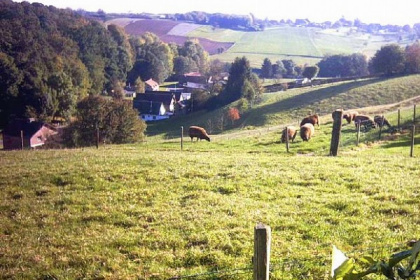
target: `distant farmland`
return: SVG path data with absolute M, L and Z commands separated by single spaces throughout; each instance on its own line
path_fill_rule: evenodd
M 291 59 L 296 63 L 302 65 L 307 64 L 312 65 L 318 63 L 325 55 L 342 54 L 363 53 L 369 58 L 383 45 L 394 43 L 398 43 L 403 47 L 414 42 L 407 37 L 400 40 L 398 34 L 370 34 L 356 31 L 350 28 L 328 29 L 305 27 L 279 26 L 268 28 L 264 31 L 250 32 L 219 28 L 215 28 L 211 26 L 167 20 L 149 19 L 144 20 L 120 18 L 107 22 L 123 26 L 128 34 L 135 35 L 141 35 L 149 31 L 160 37 L 162 41 L 169 43 L 183 44 L 187 39 L 197 38 L 203 47 L 212 57 L 227 62 L 231 62 L 237 57 L 246 56 L 250 61 L 252 67 L 260 68 L 264 59 L 268 58 L 273 62 L 284 59 Z
M 163 42 L 170 43 L 174 43 L 181 45 L 187 40 L 192 38 L 190 37 L 184 36 L 189 33 L 195 29 L 200 27 L 200 25 L 193 24 L 179 23 L 175 21 L 163 20 L 139 20 L 130 22 L 124 26 L 125 30 L 128 34 L 140 36 L 147 32 L 155 33 Z M 221 50 L 224 51 L 228 50 L 234 43 L 232 42 L 217 42 L 209 39 L 203 38 L 197 38 L 205 50 L 211 55 L 217 54 L 221 52 Z M 124 23 L 122 22 L 114 21 L 115 24 Z

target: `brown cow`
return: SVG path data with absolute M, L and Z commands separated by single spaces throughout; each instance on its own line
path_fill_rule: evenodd
M 377 115 L 375 116 L 374 117 L 374 121 L 379 127 L 386 126 L 389 128 L 391 128 L 391 125 L 387 119 L 382 115 L 382 116 Z
M 291 126 L 287 127 L 287 132 L 289 141 L 293 142 L 297 134 L 297 130 L 295 126 Z M 281 141 L 283 143 L 287 142 L 286 141 L 286 128 L 284 128 L 282 132 Z
M 306 117 L 301 121 L 300 126 L 301 126 L 307 123 L 311 123 L 314 127 L 316 123 L 318 127 L 319 125 L 319 116 L 316 114 L 315 114 L 307 117 Z
M 306 123 L 300 127 L 300 135 L 303 141 L 309 141 L 314 134 L 315 130 L 313 125 L 310 123 Z
M 374 121 L 370 116 L 364 115 L 357 115 L 354 120 L 356 127 L 359 125 L 362 125 L 364 128 L 364 130 L 368 130 L 371 128 L 376 128 L 376 125 Z
M 197 139 L 197 141 L 203 139 L 204 139 L 210 142 L 210 138 L 205 129 L 201 127 L 195 126 L 190 126 L 189 129 L 189 136 L 191 139 L 192 142 L 194 137 L 198 138 Z
M 354 121 L 355 117 L 360 114 L 356 111 L 350 110 L 352 111 L 345 111 L 343 115 L 343 119 L 346 119 L 349 124 L 352 122 L 350 121 Z

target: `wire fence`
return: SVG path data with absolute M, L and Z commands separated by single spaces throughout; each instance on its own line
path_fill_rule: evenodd
M 294 258 L 290 256 L 286 257 L 286 258 L 279 255 L 272 255 L 271 258 L 269 272 L 270 270 L 270 279 L 330 279 L 331 267 L 331 255 L 314 253 L 314 257 L 300 258 Z M 252 279 L 253 275 L 253 271 L 252 262 L 248 266 L 241 268 L 218 270 L 220 269 L 215 268 L 210 271 L 195 274 L 174 276 L 169 280 L 181 280 L 186 279 L 203 280 L 230 279 L 228 280 L 239 279 Z M 379 247 L 362 249 L 357 249 L 343 253 L 348 257 L 357 260 L 365 256 L 371 256 L 375 259 L 380 260 L 380 259 L 385 260 L 393 254 L 407 249 L 410 245 L 406 243 L 398 243 L 400 244 L 387 245 Z

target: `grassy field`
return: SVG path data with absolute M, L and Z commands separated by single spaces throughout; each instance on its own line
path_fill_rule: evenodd
M 262 102 L 256 105 L 250 110 L 242 114 L 240 119 L 233 125 L 226 123 L 226 130 L 250 130 L 265 127 L 279 128 L 286 124 L 296 124 L 309 113 L 318 113 L 322 118 L 322 122 L 331 121 L 331 113 L 338 108 L 349 109 L 361 108 L 359 113 L 382 114 L 393 111 L 394 117 L 398 109 L 420 102 L 417 98 L 410 103 L 399 104 L 399 102 L 419 96 L 418 85 L 420 81 L 420 74 L 402 77 L 388 78 L 377 78 L 343 82 L 319 86 L 294 89 L 265 95 Z M 219 134 L 224 132 L 209 126 L 209 122 L 217 123 L 221 112 L 227 108 L 223 108 L 217 111 L 197 112 L 184 116 L 179 116 L 173 119 L 156 123 L 149 123 L 148 132 L 149 139 L 179 137 L 181 126 L 199 125 L 204 127 L 212 134 Z M 382 104 L 395 104 L 391 106 L 373 107 Z
M 415 96 L 417 76 L 392 79 L 357 81 L 310 89 L 291 90 L 267 95 L 263 103 L 254 108 L 244 120 L 246 126 L 212 136 L 212 141 L 191 142 L 186 138 L 181 151 L 180 139 L 158 131 L 196 121 L 181 118 L 169 123 L 149 127 L 155 134 L 142 143 L 133 145 L 108 145 L 97 148 L 50 150 L 0 151 L 0 279 L 167 279 L 180 276 L 190 279 L 252 279 L 253 229 L 260 222 L 272 227 L 271 279 L 328 279 L 331 261 L 331 246 L 335 245 L 352 257 L 359 258 L 367 252 L 375 258 L 386 258 L 393 252 L 405 249 L 406 241 L 419 238 L 418 225 L 420 221 L 418 180 L 420 176 L 420 134 L 416 136 L 415 156 L 410 158 L 410 135 L 407 130 L 394 134 L 384 132 L 378 142 L 378 130 L 362 133 L 360 145 L 356 146 L 355 125 L 343 125 L 341 144 L 338 157 L 328 157 L 332 126 L 329 114 L 347 99 L 351 108 L 360 104 L 367 106 L 397 102 Z M 279 143 L 280 127 L 288 120 L 292 121 L 312 108 L 328 113 L 310 142 L 304 142 L 298 137 L 287 154 L 284 144 Z M 403 105 L 412 104 L 412 100 L 398 105 L 365 108 L 366 112 L 383 111 L 392 124 L 396 123 L 396 106 L 400 109 L 404 125 L 410 125 L 412 118 L 412 106 L 404 109 Z M 286 117 L 299 109 L 301 113 Z
M 109 20 L 106 24 L 116 24 L 124 27 L 127 33 L 131 35 L 141 35 L 148 31 L 156 34 L 166 42 L 174 42 L 182 44 L 186 37 L 207 39 L 202 41 L 203 47 L 211 54 L 211 58 L 218 59 L 231 63 L 237 57 L 246 56 L 250 61 L 252 67 L 260 68 L 264 59 L 268 58 L 273 62 L 283 59 L 291 59 L 299 65 L 315 65 L 324 55 L 362 53 L 366 54 L 368 58 L 372 57 L 381 46 L 392 43 L 398 43 L 403 47 L 414 42 L 407 36 L 400 38 L 400 35 L 369 34 L 358 32 L 345 27 L 337 29 L 328 29 L 282 26 L 273 27 L 257 32 L 248 32 L 219 28 L 214 28 L 210 26 L 164 20 L 143 20 L 124 18 Z M 220 54 L 217 50 L 221 48 L 228 50 Z
M 388 39 L 380 36 L 371 36 L 364 34 L 349 31 L 348 29 L 343 28 L 339 30 L 325 30 L 314 28 L 307 28 L 291 27 L 287 26 L 267 29 L 262 32 L 250 32 L 236 31 L 225 29 L 214 29 L 208 26 L 204 26 L 193 30 L 187 36 L 194 37 L 205 38 L 216 41 L 223 42 L 235 42 L 234 46 L 224 53 L 212 56 L 223 61 L 231 62 L 236 57 L 246 56 L 250 61 L 252 67 L 260 68 L 264 58 L 269 58 L 274 62 L 281 59 L 291 59 L 299 64 L 315 64 L 326 55 L 339 54 L 363 53 L 370 57 L 383 45 L 391 43 Z M 404 41 L 402 44 L 413 43 Z
M 239 139 L 192 143 L 186 141 L 182 152 L 178 141 L 151 142 L 135 145 L 111 146 L 70 150 L 26 151 L 0 152 L 0 187 L 2 194 L 0 202 L 0 224 L 2 241 L 0 245 L 0 279 L 167 279 L 171 277 L 199 274 L 218 270 L 235 275 L 228 277 L 215 274 L 220 279 L 250 279 L 252 274 L 249 270 L 253 247 L 253 228 L 259 221 L 272 227 L 272 279 L 325 279 L 330 263 L 330 252 L 332 243 L 353 256 L 360 257 L 360 252 L 371 252 L 376 257 L 389 256 L 392 248 L 418 236 L 419 213 L 418 202 L 420 194 L 418 188 L 420 149 L 417 144 L 414 158 L 409 158 L 408 134 L 401 135 L 397 140 L 373 143 L 374 132 L 363 134 L 361 146 L 355 147 L 354 127 L 346 126 L 343 130 L 343 144 L 340 157 L 327 157 L 331 125 L 322 125 L 308 144 L 298 139 L 291 147 L 291 154 L 286 154 L 284 145 L 278 143 L 279 133 L 273 132 Z M 213 275 L 201 279 L 215 279 Z

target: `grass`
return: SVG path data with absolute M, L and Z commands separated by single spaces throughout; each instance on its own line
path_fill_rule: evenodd
M 265 58 L 269 58 L 273 62 L 283 59 L 291 59 L 300 65 L 308 64 L 314 65 L 326 55 L 341 54 L 363 53 L 370 57 L 383 45 L 391 43 L 388 39 L 380 35 L 369 35 L 350 31 L 345 28 L 324 30 L 316 28 L 306 28 L 285 26 L 283 27 L 270 28 L 259 32 L 248 32 L 217 28 L 215 29 L 209 26 L 203 26 L 188 33 L 188 37 L 195 37 L 204 38 L 219 42 L 235 42 L 234 46 L 222 54 L 211 56 L 227 62 L 232 62 L 237 57 L 246 56 L 250 61 L 252 67 L 261 68 L 262 63 Z M 403 46 L 414 42 L 405 41 L 400 43 Z
M 354 125 L 343 125 L 339 157 L 328 157 L 332 126 L 329 116 L 332 109 L 348 101 L 351 107 L 360 104 L 373 106 L 382 102 L 402 101 L 415 95 L 415 86 L 419 75 L 404 78 L 356 81 L 310 89 L 299 89 L 266 95 L 263 102 L 243 117 L 243 128 L 235 127 L 230 132 L 212 135 L 212 141 L 191 142 L 186 138 L 181 151 L 179 135 L 161 132 L 173 129 L 179 131 L 179 125 L 202 122 L 216 112 L 197 113 L 165 123 L 151 125 L 147 142 L 133 145 L 108 145 L 97 148 L 50 150 L 0 151 L 0 273 L 0 279 L 167 279 L 172 277 L 195 275 L 195 279 L 250 279 L 252 274 L 253 234 L 254 226 L 260 222 L 272 227 L 271 261 L 272 267 L 270 279 L 326 279 L 330 268 L 331 245 L 335 245 L 352 257 L 358 258 L 369 252 L 375 259 L 388 257 L 392 252 L 404 250 L 406 241 L 418 238 L 418 225 L 420 221 L 418 179 L 420 175 L 420 134 L 416 135 L 415 157 L 409 157 L 410 133 L 406 130 L 392 135 L 385 131 L 378 142 L 378 129 L 361 134 L 361 143 L 357 146 Z M 311 140 L 303 143 L 298 136 L 287 154 L 284 144 L 279 143 L 281 126 L 315 107 L 327 115 Z M 396 106 L 364 108 L 367 112 L 382 111 L 392 124 L 396 124 Z M 409 125 L 412 119 L 412 108 L 400 108 L 403 125 Z M 389 93 L 383 95 L 373 96 L 382 91 Z
M 331 123 L 317 128 L 316 134 L 310 142 L 297 141 L 291 145 L 291 154 L 287 154 L 283 145 L 278 144 L 279 133 L 274 131 L 248 137 L 229 140 L 221 138 L 213 142 L 184 143 L 184 151 L 180 150 L 179 141 L 156 141 L 139 144 L 68 150 L 0 151 L 0 189 L 3 195 L 0 201 L 0 224 L 2 240 L 0 244 L 0 274 L 2 279 L 166 279 L 177 276 L 199 274 L 217 270 L 241 271 L 246 274 L 235 274 L 231 279 L 249 279 L 253 246 L 253 228 L 259 221 L 272 227 L 272 279 L 323 279 L 329 268 L 331 244 L 360 257 L 356 252 L 372 250 L 376 257 L 389 256 L 392 247 L 418 236 L 419 211 L 418 204 L 419 192 L 418 188 L 420 147 L 416 145 L 414 158 L 409 158 L 408 133 L 392 141 L 373 143 L 377 132 L 373 131 L 362 135 L 362 145 L 355 147 L 354 127 L 348 125 L 343 128 L 343 143 L 338 157 L 328 157 Z
M 265 95 L 262 102 L 241 115 L 241 119 L 232 126 L 227 123 L 227 129 L 253 130 L 262 127 L 278 127 L 289 123 L 298 124 L 300 120 L 310 112 L 323 116 L 322 122 L 331 121 L 331 113 L 338 108 L 348 109 L 363 108 L 359 113 L 383 114 L 389 111 L 395 111 L 408 105 L 400 104 L 388 107 L 380 107 L 373 110 L 372 106 L 400 102 L 418 96 L 417 86 L 420 82 L 420 74 L 402 77 L 388 78 L 377 78 L 335 83 L 331 85 L 294 89 Z M 212 134 L 221 134 L 218 130 L 209 126 L 209 120 L 217 124 L 219 114 L 224 108 L 219 110 L 206 112 L 198 112 L 166 121 L 149 124 L 148 129 L 149 141 L 156 137 L 165 139 L 179 137 L 181 125 L 184 129 L 192 125 L 199 125 L 204 127 Z

